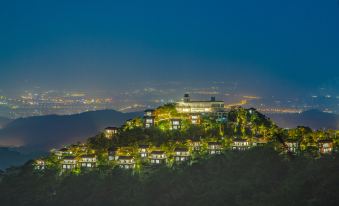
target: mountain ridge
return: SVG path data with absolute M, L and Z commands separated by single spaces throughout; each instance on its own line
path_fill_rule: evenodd
M 140 112 L 127 113 L 123 113 L 113 110 L 99 110 L 97 111 L 93 111 L 70 115 L 55 115 L 37 116 L 25 118 L 21 118 L 14 120 L 8 124 L 4 128 L 0 130 L 0 145 L 5 146 L 23 146 L 34 149 L 45 150 L 63 145 L 72 143 L 83 140 L 98 133 L 108 126 L 120 126 L 127 120 L 135 117 L 141 114 Z
M 322 129 L 331 129 L 338 130 L 339 128 L 339 115 L 335 114 L 328 113 L 320 111 L 321 110 L 311 109 L 313 110 L 308 110 L 301 113 L 289 114 L 264 114 L 273 120 L 278 126 L 285 128 L 294 128 L 298 126 L 306 126 L 311 128 L 315 130 Z

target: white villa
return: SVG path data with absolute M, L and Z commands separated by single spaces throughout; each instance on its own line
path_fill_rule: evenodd
M 200 124 L 201 120 L 200 119 L 200 115 L 198 114 L 191 114 L 190 117 L 191 124 L 196 125 Z
M 118 164 L 120 168 L 125 169 L 131 169 L 135 168 L 135 160 L 133 156 L 119 156 L 118 159 Z
M 210 155 L 217 154 L 221 154 L 222 146 L 223 145 L 219 142 L 208 142 L 208 152 Z
M 116 135 L 118 134 L 119 129 L 116 127 L 107 127 L 106 129 L 105 127 L 104 133 L 106 138 L 111 138 Z
M 76 158 L 72 156 L 66 156 L 68 157 L 64 157 L 61 164 L 63 170 L 72 170 L 76 168 L 77 162 Z
M 167 157 L 164 151 L 158 150 L 156 151 L 152 151 L 150 154 L 150 163 L 153 164 L 161 164 L 166 163 Z
M 333 141 L 331 140 L 319 140 L 318 142 L 319 152 L 322 154 L 327 154 L 332 153 L 333 149 Z
M 286 141 L 285 140 L 285 144 L 287 147 L 288 152 L 295 153 L 297 153 L 299 150 L 299 145 L 298 141 L 290 140 Z
M 92 168 L 96 167 L 97 159 L 95 155 L 93 154 L 89 154 L 91 155 L 82 155 L 80 158 L 79 163 L 82 168 Z
M 231 146 L 232 150 L 244 151 L 250 149 L 251 147 L 251 145 L 249 141 L 245 139 L 234 139 L 232 144 Z
M 144 111 L 144 127 L 147 128 L 153 127 L 155 124 L 154 110 L 150 109 L 148 109 Z
M 141 158 L 147 158 L 148 156 L 149 149 L 149 145 L 140 145 L 138 149 L 138 151 L 140 155 Z
M 171 119 L 171 130 L 180 130 L 181 128 L 181 119 Z
M 44 160 L 38 159 L 39 160 L 35 160 L 34 164 L 32 165 L 34 165 L 34 169 L 37 170 L 44 170 L 46 168 L 46 164 Z
M 175 162 L 181 162 L 188 161 L 190 158 L 190 153 L 188 149 L 186 148 L 175 148 L 174 151 L 174 158 Z

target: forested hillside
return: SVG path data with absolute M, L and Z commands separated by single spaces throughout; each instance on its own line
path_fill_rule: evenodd
M 27 164 L 23 170 L 17 171 L 13 169 L 3 177 L 0 186 L 0 197 L 1 205 L 39 205 L 43 206 L 52 205 L 84 205 L 143 205 L 147 206 L 170 205 L 228 205 L 232 206 L 251 205 L 282 205 L 337 205 L 339 200 L 338 191 L 339 180 L 338 176 L 339 164 L 337 156 L 330 156 L 316 160 L 299 157 L 291 159 L 278 155 L 272 148 L 264 147 L 242 152 L 232 152 L 202 160 L 189 167 L 184 165 L 174 168 L 158 167 L 149 169 L 141 173 L 134 173 L 128 170 L 114 169 L 103 169 L 76 175 L 57 176 L 54 170 L 45 171 L 44 175 L 31 169 L 31 164 Z

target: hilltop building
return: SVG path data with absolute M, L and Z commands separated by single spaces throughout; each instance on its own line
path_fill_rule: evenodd
M 214 113 L 223 112 L 224 110 L 224 101 L 216 101 L 216 97 L 211 97 L 210 101 L 192 100 L 190 98 L 189 94 L 185 94 L 183 100 L 176 103 L 176 108 L 179 113 L 188 113 L 192 114 L 197 113 Z

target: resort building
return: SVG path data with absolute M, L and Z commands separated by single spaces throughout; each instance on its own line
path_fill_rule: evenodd
M 54 152 L 56 153 L 54 153 L 57 157 L 57 159 L 61 160 L 63 156 L 69 156 L 73 154 L 72 150 L 71 150 L 67 148 L 62 148 L 60 149 Z
M 155 110 L 151 109 L 148 109 L 144 111 L 144 117 L 153 117 L 154 115 Z
M 201 149 L 201 142 L 199 141 L 192 141 L 192 145 L 191 143 L 192 147 L 192 149 L 195 151 L 200 151 Z
M 150 163 L 153 164 L 162 164 L 166 163 L 167 157 L 164 151 L 158 150 L 156 151 L 152 151 L 150 154 Z
M 285 144 L 287 148 L 285 150 L 287 149 L 288 150 L 284 152 L 290 152 L 295 154 L 299 152 L 299 142 L 295 140 L 288 140 L 284 142 L 286 143 Z
M 217 154 L 221 154 L 222 148 L 222 144 L 219 142 L 208 142 L 208 152 L 210 155 Z
M 138 149 L 138 151 L 140 155 L 141 158 L 147 158 L 148 156 L 149 149 L 149 145 L 140 145 Z
M 269 141 L 265 138 L 254 138 L 252 141 L 252 146 L 256 147 L 257 145 L 258 147 L 266 145 L 268 142 Z
M 333 149 L 333 141 L 331 140 L 319 140 L 318 143 L 319 150 L 320 154 L 327 154 L 332 153 Z
M 114 161 L 118 160 L 118 148 L 112 147 L 108 149 L 108 157 L 109 161 Z
M 191 100 L 189 94 L 185 94 L 183 100 L 176 103 L 176 108 L 179 113 L 192 113 L 190 114 L 198 113 L 216 113 L 222 111 L 224 111 L 224 101 L 216 101 L 215 97 L 211 97 L 211 100 L 209 101 Z
M 181 128 L 181 119 L 171 119 L 171 130 L 180 130 Z
M 116 135 L 118 134 L 119 129 L 116 127 L 107 127 L 106 129 L 105 127 L 104 133 L 106 138 L 111 138 Z
M 144 127 L 147 128 L 153 127 L 155 125 L 155 121 L 154 110 L 150 109 L 148 109 L 144 111 Z
M 38 159 L 37 161 L 36 159 L 33 165 L 35 170 L 44 170 L 46 168 L 46 164 L 44 160 Z
M 174 151 L 174 158 L 175 162 L 181 162 L 188 161 L 190 158 L 190 153 L 188 149 L 186 148 L 175 148 Z
M 72 156 L 66 156 L 68 157 L 64 157 L 62 163 L 61 163 L 63 171 L 64 170 L 72 170 L 76 168 L 77 162 L 76 158 Z
M 120 168 L 125 169 L 131 169 L 135 168 L 135 160 L 133 156 L 119 156 L 118 159 L 118 164 Z
M 95 155 L 93 154 L 89 154 L 91 155 L 82 155 L 80 158 L 80 159 L 79 163 L 82 168 L 92 168 L 96 167 L 97 159 Z
M 250 142 L 248 140 L 244 139 L 234 139 L 232 144 L 231 147 L 232 150 L 244 151 L 250 149 L 251 147 Z
M 79 144 L 78 147 L 79 151 L 83 152 L 87 152 L 88 148 L 85 144 Z

